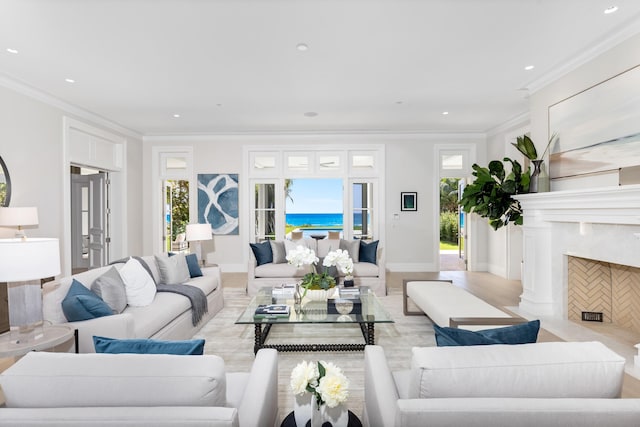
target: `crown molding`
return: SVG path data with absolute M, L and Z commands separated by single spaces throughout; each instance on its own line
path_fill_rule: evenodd
M 487 137 L 491 137 L 501 133 L 506 132 L 514 128 L 522 127 L 530 122 L 530 112 L 525 112 L 514 117 L 486 131 Z
M 143 135 L 137 132 L 89 111 L 66 102 L 54 96 L 21 82 L 15 80 L 4 74 L 0 73 L 0 86 L 4 87 L 34 99 L 48 105 L 59 109 L 66 113 L 71 114 L 77 118 L 85 119 L 95 124 L 129 137 L 142 140 Z
M 640 33 L 640 15 L 636 15 L 630 19 L 626 25 L 620 27 L 614 32 L 603 38 L 573 57 L 555 67 L 550 71 L 537 78 L 523 87 L 528 90 L 530 95 L 538 91 L 590 61 L 628 39 Z

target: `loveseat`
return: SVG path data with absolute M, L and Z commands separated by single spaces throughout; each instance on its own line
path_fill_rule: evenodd
M 84 320 L 69 322 L 62 308 L 62 303 L 69 291 L 74 280 L 90 289 L 97 279 L 114 272 L 112 268 L 122 271 L 126 263 L 115 263 L 114 265 L 102 267 L 43 284 L 43 320 L 56 324 L 66 324 L 78 330 L 79 344 L 79 353 L 95 352 L 92 336 L 99 336 L 117 338 L 147 338 L 177 340 L 190 338 L 224 306 L 220 271 L 218 267 L 206 267 L 201 269 L 202 276 L 189 278 L 184 283 L 201 289 L 206 297 L 208 309 L 196 325 L 193 324 L 193 310 L 189 299 L 182 295 L 170 292 L 157 292 L 152 297 L 152 302 L 145 306 L 133 306 L 129 304 L 115 314 Z M 148 267 L 156 283 L 163 283 L 156 258 L 152 256 L 140 257 Z M 73 344 L 69 343 L 69 351 L 73 350 Z M 165 259 L 168 255 L 162 255 Z
M 248 280 L 247 291 L 250 296 L 255 295 L 261 287 L 271 287 L 292 283 L 302 278 L 310 270 L 306 268 L 297 269 L 294 265 L 288 264 L 285 258 L 289 250 L 293 249 L 300 245 L 307 247 L 313 250 L 318 258 L 323 259 L 331 250 L 342 249 L 348 251 L 354 264 L 353 273 L 355 286 L 369 286 L 377 296 L 386 296 L 386 273 L 384 251 L 379 241 L 369 242 L 363 240 L 319 239 L 306 238 L 298 240 L 266 241 L 255 245 L 262 245 L 258 261 L 255 248 L 251 249 L 248 270 Z M 338 271 L 339 277 L 344 278 L 344 273 Z M 367 245 L 376 245 L 371 248 Z M 321 260 L 318 265 L 322 266 Z
M 0 426 L 149 426 L 270 427 L 275 426 L 278 408 L 277 353 L 274 349 L 262 349 L 257 353 L 250 372 L 242 373 L 227 373 L 222 358 L 212 355 L 195 356 L 146 354 L 82 354 L 35 352 L 29 353 L 0 375 L 0 381 L 7 406 L 0 409 Z
M 620 399 L 624 372 L 625 359 L 598 342 L 547 342 L 531 344 L 412 348 L 411 370 L 391 372 L 382 346 L 369 346 L 365 347 L 364 412 L 364 425 L 374 427 L 464 426 L 477 427 L 537 426 L 628 427 L 640 425 L 640 399 Z

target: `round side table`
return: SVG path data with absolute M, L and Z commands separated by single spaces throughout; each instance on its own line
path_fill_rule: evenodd
M 356 415 L 350 411 L 347 412 L 349 417 L 348 422 L 348 427 L 362 427 L 362 423 Z M 280 427 L 298 427 L 296 424 L 293 412 L 290 412 L 285 418 L 282 423 Z M 310 426 L 310 422 L 307 422 L 306 426 Z M 305 425 L 300 427 L 306 427 Z
M 64 325 L 43 325 L 37 327 L 27 335 L 21 335 L 15 332 L 10 331 L 0 335 L 0 356 L 1 358 L 22 356 L 31 351 L 38 351 L 50 349 L 75 337 L 76 330 Z M 77 350 L 77 339 L 76 341 L 76 352 Z

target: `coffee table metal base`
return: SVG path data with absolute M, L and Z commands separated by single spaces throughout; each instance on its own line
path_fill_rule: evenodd
M 329 351 L 364 351 L 365 345 L 373 345 L 375 340 L 375 323 L 371 322 L 358 323 L 362 332 L 365 342 L 364 344 L 355 344 L 351 343 L 347 344 L 265 344 L 269 333 L 273 324 L 265 324 L 255 323 L 254 353 L 263 348 L 268 348 L 275 349 L 280 352 L 290 352 Z

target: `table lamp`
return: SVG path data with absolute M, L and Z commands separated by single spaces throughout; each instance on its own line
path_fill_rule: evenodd
M 8 289 L 9 313 L 9 326 L 17 326 L 22 331 L 42 322 L 43 318 L 40 279 L 48 278 L 60 274 L 60 263 L 59 240 L 54 238 L 17 238 L 13 239 L 0 239 L 0 282 L 5 282 Z M 6 332 L 6 326 L 0 330 Z
M 18 227 L 15 236 L 17 238 L 25 239 L 26 237 L 22 227 L 29 226 L 38 225 L 38 213 L 36 207 L 0 207 L 0 227 Z
M 197 257 L 202 260 L 203 267 L 206 261 L 202 258 L 201 241 L 209 240 L 213 240 L 212 232 L 210 224 L 188 224 L 186 227 L 186 241 L 194 243 L 194 249 Z

